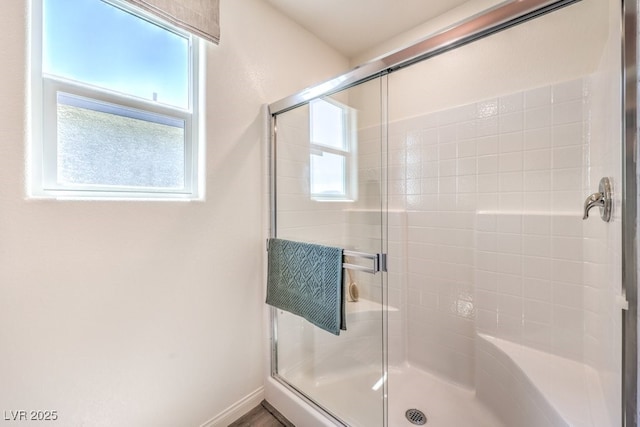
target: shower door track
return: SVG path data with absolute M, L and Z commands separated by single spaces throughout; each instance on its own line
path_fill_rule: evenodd
M 272 103 L 268 107 L 268 114 L 271 118 L 270 145 L 270 213 L 270 237 L 277 237 L 276 171 L 275 156 L 277 147 L 275 132 L 277 115 L 305 104 L 314 99 L 330 95 L 449 51 L 567 6 L 577 3 L 582 0 L 512 0 L 506 1 L 429 36 L 415 43 L 365 63 L 343 74 Z M 622 311 L 622 427 L 637 427 L 637 362 L 638 337 L 637 280 L 638 275 L 637 246 L 637 179 L 638 121 L 637 112 L 638 68 L 637 60 L 638 6 L 635 0 L 621 0 L 622 14 L 621 19 L 623 30 L 621 35 L 622 85 L 622 172 L 622 291 L 628 302 L 628 309 Z M 272 333 L 271 348 L 271 376 L 322 412 L 340 423 L 345 424 L 277 374 L 277 327 L 275 311 L 272 307 L 270 315 Z

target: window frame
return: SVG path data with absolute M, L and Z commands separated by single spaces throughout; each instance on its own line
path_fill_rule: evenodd
M 199 136 L 200 132 L 199 113 L 201 108 L 199 93 L 201 69 L 199 61 L 200 47 L 198 38 L 153 16 L 142 10 L 120 0 L 99 0 L 149 22 L 188 40 L 189 82 L 189 101 L 186 109 L 172 106 L 57 76 L 45 74 L 43 70 L 44 0 L 32 0 L 32 38 L 31 67 L 32 115 L 29 168 L 28 195 L 35 198 L 124 199 L 147 200 L 160 199 L 181 200 L 196 200 L 202 198 L 200 181 L 201 159 Z M 60 92 L 91 101 L 163 116 L 184 121 L 184 187 L 179 189 L 155 187 L 124 186 L 93 184 L 62 184 L 58 182 L 57 95 Z
M 309 188 L 310 198 L 315 201 L 355 201 L 357 197 L 357 119 L 356 110 L 329 97 L 324 97 L 313 100 L 309 102 L 309 148 L 310 152 L 309 159 Z M 344 157 L 344 184 L 345 192 L 342 194 L 313 193 L 312 186 L 313 177 L 311 167 L 311 156 L 317 153 L 326 153 Z M 313 114 L 313 105 L 318 102 L 326 102 L 339 108 L 342 112 L 343 132 L 343 149 L 325 145 L 313 141 L 313 131 L 314 127 Z

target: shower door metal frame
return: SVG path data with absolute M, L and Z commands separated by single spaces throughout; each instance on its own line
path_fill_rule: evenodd
M 622 414 L 624 427 L 637 427 L 638 374 L 638 285 L 637 281 L 638 255 L 637 249 L 638 237 L 637 231 L 638 217 L 638 169 L 637 165 L 638 145 L 638 31 L 638 0 L 622 0 L 622 26 L 621 43 L 622 65 L 622 112 L 622 237 L 622 287 L 623 295 L 628 304 L 628 308 L 622 311 Z
M 628 309 L 622 311 L 622 427 L 637 427 L 638 316 L 637 275 L 638 261 L 637 257 L 638 185 L 637 155 L 638 145 L 637 91 L 638 87 L 637 53 L 638 25 L 638 0 L 621 0 L 622 33 L 621 37 L 622 81 L 622 160 L 622 290 L 628 303 Z M 330 95 L 446 52 L 535 18 L 581 1 L 577 0 L 513 0 L 503 2 L 495 6 L 413 44 L 361 65 L 344 74 L 303 90 L 269 105 L 269 113 L 271 118 L 270 147 L 270 183 L 271 237 L 276 237 L 276 165 L 275 160 L 277 115 L 303 105 L 316 98 Z M 335 416 L 277 376 L 277 323 L 275 319 L 275 308 L 270 313 L 272 335 L 271 340 L 271 375 L 285 386 L 335 420 Z M 388 424 L 385 416 L 384 425 Z

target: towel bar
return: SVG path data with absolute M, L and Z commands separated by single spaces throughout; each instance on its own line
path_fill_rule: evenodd
M 353 251 L 348 250 L 344 250 L 342 255 L 346 257 L 357 258 L 361 258 L 373 261 L 373 267 L 368 267 L 356 264 L 348 263 L 343 262 L 342 267 L 348 269 L 360 271 L 372 274 L 375 274 L 379 272 L 387 272 L 386 259 L 386 254 L 382 253 L 373 254 Z
M 343 250 L 343 257 L 360 258 L 373 261 L 372 267 L 349 263 L 344 261 L 341 268 L 348 269 L 374 274 L 381 272 L 387 272 L 387 254 L 383 253 L 379 253 L 373 254 L 348 250 Z M 266 240 L 268 251 L 269 245 L 269 239 Z

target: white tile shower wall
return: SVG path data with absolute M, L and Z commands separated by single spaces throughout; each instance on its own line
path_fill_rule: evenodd
M 407 328 L 407 305 L 410 297 L 408 293 L 406 267 L 407 269 L 407 215 L 405 211 L 397 210 L 390 210 L 388 214 L 388 257 L 387 262 L 388 304 L 392 307 L 398 308 L 399 312 L 395 318 L 389 318 L 389 343 L 388 347 L 389 353 L 389 364 L 393 366 L 399 366 L 407 360 L 407 336 L 405 332 Z
M 367 253 L 378 253 L 384 250 L 382 245 L 388 229 L 383 221 L 382 210 L 383 197 L 381 160 L 381 134 L 379 125 L 358 128 L 357 139 L 357 197 L 348 207 L 345 211 L 346 219 L 345 238 L 347 243 L 344 248 Z M 360 297 L 380 303 L 383 299 L 383 291 L 381 275 L 373 275 L 352 270 L 345 272 L 359 285 Z M 391 291 L 392 298 L 399 299 L 400 291 Z M 354 259 L 355 263 L 362 263 Z
M 368 252 L 377 252 L 385 249 L 389 256 L 387 260 L 386 295 L 388 304 L 393 312 L 388 319 L 389 361 L 390 365 L 398 365 L 406 361 L 406 309 L 406 271 L 407 217 L 405 209 L 388 209 L 386 224 L 382 219 L 381 212 L 384 190 L 381 184 L 384 175 L 381 166 L 381 151 L 380 126 L 374 125 L 358 129 L 358 198 L 353 204 L 353 208 L 347 211 L 347 225 L 345 233 L 351 249 Z M 368 300 L 379 302 L 383 301 L 382 279 L 380 275 L 373 276 L 366 273 L 353 271 L 347 272 L 358 283 L 361 297 Z M 387 249 L 380 247 L 382 233 L 386 235 Z
M 392 208 L 406 209 L 408 213 L 407 269 L 408 305 L 407 335 L 409 362 L 434 370 L 462 384 L 473 385 L 474 367 L 474 339 L 477 323 L 480 330 L 578 358 L 582 358 L 583 296 L 581 263 L 583 259 L 582 224 L 580 212 L 584 198 L 587 180 L 588 94 L 586 79 L 578 79 L 390 123 L 389 129 L 389 200 Z M 552 330 L 554 322 L 563 322 L 562 329 Z
M 381 303 L 386 296 L 386 302 L 389 306 L 388 333 L 389 364 L 397 366 L 406 361 L 406 310 L 407 299 L 406 284 L 406 264 L 407 216 L 405 211 L 389 210 L 388 215 L 387 239 L 388 249 L 386 284 L 382 284 L 383 276 L 354 271 L 347 271 L 347 276 L 358 284 L 363 299 Z M 379 242 L 381 230 L 380 223 L 380 210 L 367 209 L 365 210 L 352 210 L 347 212 L 347 234 L 349 243 L 356 243 L 362 238 L 369 239 L 374 242 Z M 386 295 L 383 295 L 383 289 L 386 289 Z
M 577 214 L 535 213 L 512 213 L 478 212 L 476 238 L 476 303 L 478 331 L 562 356 L 582 361 L 584 332 L 583 235 L 581 218 Z

